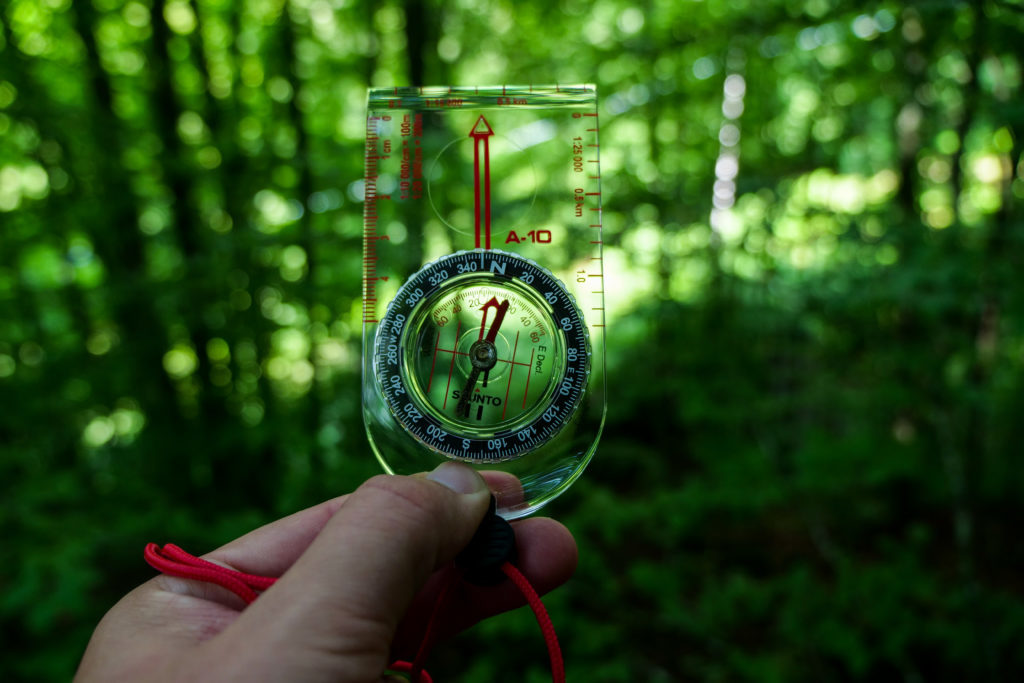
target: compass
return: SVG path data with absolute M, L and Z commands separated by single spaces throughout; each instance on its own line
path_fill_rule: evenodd
M 493 250 L 473 250 L 445 256 L 415 273 L 399 290 L 379 326 L 374 351 L 374 369 L 388 408 L 402 427 L 426 448 L 451 458 L 481 463 L 502 461 L 520 457 L 548 443 L 573 416 L 586 389 L 591 351 L 586 327 L 571 294 L 549 271 L 520 256 Z
M 596 89 L 590 85 L 557 85 L 375 88 L 368 91 L 363 185 L 362 408 L 368 443 L 386 473 L 416 476 L 452 459 L 469 465 L 485 479 L 496 499 L 497 514 L 510 519 L 530 514 L 565 491 L 581 475 L 597 448 L 605 417 L 605 271 Z

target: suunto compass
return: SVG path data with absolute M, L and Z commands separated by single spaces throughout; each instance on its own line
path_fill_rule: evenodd
M 498 251 L 477 250 L 453 254 L 434 262 L 413 275 L 397 293 L 379 327 L 374 352 L 374 370 L 387 404 L 401 425 L 428 448 L 451 458 L 482 463 L 502 461 L 530 452 L 552 439 L 572 417 L 586 388 L 589 370 L 590 350 L 586 327 L 571 295 L 551 273 L 522 257 Z
M 498 513 L 509 519 L 529 514 L 561 493 L 578 478 L 594 453 L 604 421 L 604 273 L 596 91 L 592 85 L 374 89 L 369 92 L 363 196 L 363 414 L 370 445 L 387 472 L 399 474 L 424 473 L 451 459 L 478 469 L 496 496 Z

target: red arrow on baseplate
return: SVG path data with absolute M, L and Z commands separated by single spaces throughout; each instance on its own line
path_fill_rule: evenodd
M 481 114 L 468 135 L 474 139 L 474 185 L 475 207 L 475 247 L 491 249 L 491 210 L 490 187 L 489 152 L 489 137 L 494 134 L 485 117 Z

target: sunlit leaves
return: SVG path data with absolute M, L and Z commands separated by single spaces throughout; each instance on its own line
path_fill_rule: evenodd
M 279 193 L 269 189 L 262 189 L 254 196 L 254 206 L 258 212 L 259 228 L 262 232 L 273 233 L 279 231 L 282 227 L 295 222 L 303 215 L 304 208 L 298 200 L 289 200 Z
M 49 193 L 49 179 L 47 173 L 40 165 L 33 163 L 26 163 L 19 165 L 10 164 L 0 167 L 0 212 L 16 210 L 23 200 L 36 200 L 45 198 Z
M 110 413 L 97 415 L 91 418 L 82 430 L 81 439 L 84 446 L 94 449 L 106 445 L 114 440 L 121 445 L 130 444 L 146 424 L 145 416 L 141 413 L 137 402 L 131 399 L 120 399 L 118 403 L 118 407 Z
M 187 378 L 196 370 L 198 363 L 194 350 L 188 346 L 183 344 L 178 344 L 164 354 L 163 361 L 164 370 L 173 378 L 179 380 Z
M 119 337 L 113 329 L 107 328 L 100 328 L 89 335 L 85 343 L 86 349 L 92 356 L 102 356 L 110 352 L 114 347 L 120 341 Z
M 194 31 L 197 25 L 197 19 L 190 3 L 186 0 L 170 0 L 163 4 L 163 13 L 164 19 L 173 32 L 183 35 L 186 35 Z

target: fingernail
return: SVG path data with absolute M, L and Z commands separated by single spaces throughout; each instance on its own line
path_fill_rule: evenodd
M 467 466 L 453 462 L 445 462 L 426 475 L 426 478 L 441 484 L 454 491 L 461 494 L 470 494 L 479 492 L 486 489 L 486 483 L 476 472 Z

